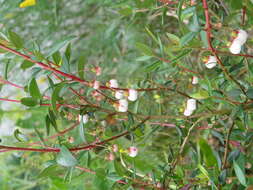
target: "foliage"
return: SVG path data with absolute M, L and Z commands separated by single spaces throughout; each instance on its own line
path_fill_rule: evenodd
M 251 37 L 253 2 L 230 0 L 225 1 L 163 0 L 84 0 L 42 0 L 8 1 L 0 0 L 0 36 L 1 82 L 0 168 L 0 189 L 16 190 L 101 189 L 184 189 L 251 189 L 253 185 L 252 170 L 252 104 L 253 92 L 252 47 L 253 43 Z M 247 42 L 241 44 L 240 54 L 231 54 L 231 45 L 238 35 L 239 29 L 246 31 L 248 35 Z M 122 97 L 130 101 L 121 101 Z

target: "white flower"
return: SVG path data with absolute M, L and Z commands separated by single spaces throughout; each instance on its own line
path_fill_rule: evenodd
M 209 56 L 208 60 L 205 65 L 207 65 L 205 66 L 209 69 L 211 69 L 217 65 L 217 60 L 215 56 Z
M 128 108 L 128 101 L 125 99 L 121 99 L 120 101 L 119 99 L 118 111 L 121 112 L 127 112 Z
M 185 116 L 189 116 L 192 115 L 193 111 L 194 110 L 191 110 L 185 109 L 184 114 Z
M 234 40 L 233 41 L 230 47 L 229 48 L 229 49 L 232 54 L 239 54 L 241 50 L 241 46 L 242 46 L 240 41 L 236 39 Z
M 247 40 L 248 36 L 247 32 L 241 29 L 239 29 L 238 32 L 238 34 L 235 40 L 238 40 L 242 46 Z
M 111 79 L 109 82 L 109 86 L 112 88 L 118 88 L 119 84 L 118 86 L 118 81 L 115 79 Z
M 100 86 L 100 82 L 98 81 L 94 81 L 93 86 L 93 88 L 97 90 L 97 88 L 98 90 Z
M 192 79 L 192 83 L 193 85 L 198 84 L 199 79 L 197 78 L 199 77 L 193 76 Z
M 87 114 L 83 115 L 79 115 L 79 122 L 83 122 L 81 123 L 86 124 L 89 120 L 89 115 Z
M 192 111 L 196 110 L 196 100 L 194 99 L 188 99 L 187 102 L 186 110 L 191 110 Z
M 124 91 L 122 90 L 117 90 L 115 93 L 115 98 L 118 99 L 123 99 L 124 97 Z
M 134 89 L 129 89 L 129 93 L 128 100 L 133 101 L 137 100 L 138 96 L 138 92 Z
M 136 157 L 138 153 L 138 149 L 136 147 L 132 146 L 128 148 L 128 155 L 131 157 Z

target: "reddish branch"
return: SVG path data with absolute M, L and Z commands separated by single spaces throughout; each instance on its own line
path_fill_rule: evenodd
M 80 122 L 76 122 L 75 124 L 68 128 L 62 131 L 60 131 L 60 132 L 45 139 L 43 139 L 44 143 L 46 141 L 50 141 L 48 140 L 53 139 L 59 136 L 61 136 L 74 129 L 79 123 Z M 36 145 L 41 143 L 41 141 L 36 141 L 38 142 L 29 143 L 28 146 Z M 5 150 L 0 150 L 0 152 L 5 152 L 12 151 L 7 149 Z
M 115 140 L 119 138 L 127 135 L 131 132 L 135 130 L 142 124 L 146 122 L 151 117 L 146 117 L 142 122 L 135 127 L 130 130 L 132 131 L 126 131 L 120 134 L 107 139 L 103 141 L 101 141 L 97 143 L 91 144 L 84 146 L 72 148 L 69 149 L 69 151 L 75 152 L 74 151 L 89 150 L 97 147 L 98 146 L 105 144 L 113 140 Z M 60 149 L 58 148 L 48 148 L 40 149 L 36 148 L 18 147 L 6 146 L 0 145 L 0 149 L 13 150 L 20 151 L 24 151 L 41 152 L 60 152 Z
M 13 83 L 9 81 L 5 80 L 1 78 L 0 79 L 0 83 L 5 84 L 11 85 L 12 86 L 16 88 L 23 89 L 23 87 L 19 85 Z
M 245 25 L 245 21 L 246 13 L 246 8 L 245 5 L 242 9 L 242 25 Z
M 24 59 L 29 61 L 40 66 L 41 67 L 45 70 L 51 71 L 56 74 L 58 74 L 62 76 L 72 80 L 75 81 L 79 82 L 82 84 L 87 85 L 85 86 L 90 86 L 90 82 L 85 80 L 83 80 L 80 78 L 71 74 L 65 73 L 56 69 L 41 62 L 36 61 L 34 60 L 30 57 L 24 54 L 6 46 L 5 45 L 0 43 L 0 48 L 12 53 L 23 58 Z M 147 91 L 164 90 L 171 90 L 168 88 L 141 88 L 139 89 L 135 89 L 138 91 Z M 126 91 L 129 89 L 127 88 L 112 88 L 105 86 L 101 85 L 100 88 L 100 89 L 117 90 L 122 90 Z
M 231 75 L 229 73 L 223 64 L 221 60 L 217 54 L 216 50 L 213 48 L 211 40 L 211 26 L 209 14 L 207 2 L 206 0 L 202 0 L 202 2 L 204 10 L 206 22 L 206 26 L 205 31 L 206 29 L 206 35 L 208 43 L 209 51 L 213 52 L 212 53 L 216 58 L 218 63 L 221 67 L 226 76 L 231 80 L 237 85 L 238 85 L 244 94 L 246 94 L 246 93 L 243 86 Z
M 55 104 L 58 106 L 63 106 L 68 107 L 73 109 L 81 107 L 79 105 L 67 104 Z M 17 103 L 21 103 L 21 101 L 19 100 L 4 98 L 0 98 L 0 101 L 13 102 Z M 43 103 L 41 103 L 40 106 L 51 106 L 51 104 Z

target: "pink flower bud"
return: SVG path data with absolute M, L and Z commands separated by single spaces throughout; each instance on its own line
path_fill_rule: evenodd
M 128 100 L 133 101 L 137 100 L 138 96 L 138 92 L 134 89 L 129 89 L 128 93 L 129 92 Z
M 94 81 L 93 84 L 93 88 L 97 90 L 98 89 L 100 88 L 100 82 L 98 81 Z
M 217 65 L 217 60 L 215 56 L 210 56 L 209 55 L 208 60 L 205 64 L 205 66 L 209 69 L 211 69 Z
M 111 161 L 115 160 L 115 158 L 114 154 L 110 152 L 106 157 L 106 160 Z
M 74 143 L 74 137 L 70 136 L 69 138 L 68 136 L 68 142 L 70 143 Z
M 89 121 L 89 115 L 87 114 L 83 115 L 79 115 L 79 119 L 78 117 L 80 123 L 81 121 L 82 123 L 85 124 Z
M 193 85 L 198 84 L 198 79 L 199 81 L 198 77 L 194 76 L 192 78 L 192 83 Z
M 118 86 L 118 81 L 115 79 L 111 79 L 109 82 L 109 86 L 112 88 L 118 88 L 119 84 Z
M 97 76 L 101 75 L 102 71 L 101 67 L 97 66 L 96 68 L 95 66 L 95 72 Z
M 161 188 L 162 186 L 163 185 L 159 182 L 157 182 L 156 186 L 157 188 Z
M 128 155 L 131 157 L 136 157 L 138 153 L 138 149 L 136 147 L 132 146 L 128 148 Z
M 112 144 L 112 151 L 114 152 L 118 152 L 118 147 L 115 143 L 113 146 Z
M 115 98 L 118 99 L 123 99 L 124 97 L 124 91 L 122 90 L 117 90 L 115 93 Z

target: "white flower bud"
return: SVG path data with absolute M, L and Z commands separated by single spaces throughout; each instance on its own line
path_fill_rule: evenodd
M 199 79 L 197 78 L 199 77 L 193 76 L 192 79 L 192 83 L 193 85 L 198 84 Z
M 196 110 L 196 100 L 194 99 L 189 99 L 188 98 L 187 103 L 186 109 L 188 110 L 192 110 L 192 111 Z
M 128 100 L 133 101 L 137 100 L 138 96 L 138 92 L 134 89 L 129 89 L 129 93 Z
M 229 48 L 230 52 L 233 54 L 239 54 L 241 50 L 241 44 L 239 40 L 235 39 L 235 41 L 234 39 L 230 47 Z
M 242 45 L 247 41 L 248 36 L 247 32 L 241 29 L 239 31 L 238 29 L 238 34 L 235 40 L 237 40 L 241 43 L 239 44 Z
M 215 56 L 209 56 L 208 60 L 205 65 L 207 65 L 205 66 L 209 69 L 211 69 L 217 65 L 217 60 Z
M 121 99 L 120 101 L 119 99 L 118 111 L 121 112 L 127 112 L 128 108 L 128 101 L 125 99 Z
M 138 149 L 136 147 L 132 146 L 128 148 L 128 155 L 131 157 L 136 157 L 138 153 Z
M 87 114 L 83 115 L 79 115 L 79 119 L 78 117 L 80 123 L 81 121 L 82 123 L 85 124 L 89 121 L 89 115 Z
M 94 90 L 95 88 L 96 90 L 100 88 L 100 82 L 98 81 L 94 81 L 93 86 Z
M 115 79 L 111 79 L 109 82 L 109 86 L 112 88 L 118 88 L 119 84 L 118 86 L 118 81 Z
M 190 110 L 186 109 L 184 111 L 184 115 L 187 116 L 188 116 L 192 115 L 193 111 L 194 110 Z
M 122 90 L 117 90 L 115 93 L 115 98 L 118 99 L 123 99 L 124 97 L 124 91 Z

